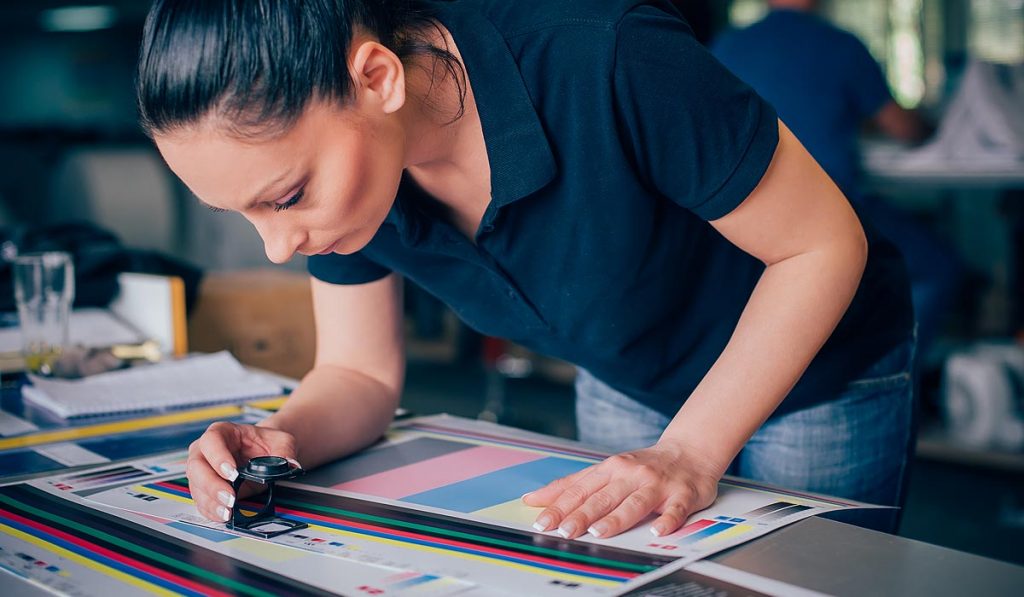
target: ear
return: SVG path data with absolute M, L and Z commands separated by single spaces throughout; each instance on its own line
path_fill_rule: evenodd
M 356 86 L 357 102 L 387 114 L 394 113 L 405 104 L 405 89 L 404 66 L 398 56 L 377 41 L 354 39 L 350 57 L 350 75 Z

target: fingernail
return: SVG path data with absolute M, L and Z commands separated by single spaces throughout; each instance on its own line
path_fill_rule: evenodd
M 595 537 L 599 538 L 607 532 L 607 524 L 599 522 L 589 528 L 588 532 Z
M 576 532 L 576 524 L 572 522 L 566 522 L 561 525 L 557 530 L 558 534 L 567 539 Z
M 234 466 L 230 465 L 229 463 L 225 462 L 220 465 L 220 471 L 228 480 L 233 482 L 238 476 L 238 473 Z
M 222 506 L 218 506 L 217 513 L 221 520 L 227 522 L 230 517 L 230 513 L 226 508 Z
M 652 526 L 649 530 L 654 536 L 658 537 L 662 536 L 662 534 L 661 530 L 656 527 Z
M 521 496 L 521 500 L 525 500 L 526 499 L 530 496 L 533 495 L 534 492 L 531 491 L 526 493 Z
M 220 490 L 217 494 L 219 502 L 228 508 L 233 507 L 235 502 L 235 497 L 227 491 Z
M 552 518 L 548 515 L 541 515 L 536 521 L 533 525 L 533 528 L 539 531 L 543 532 L 548 530 L 552 523 Z
M 298 468 L 302 468 L 302 467 L 298 461 L 292 458 L 285 458 L 285 460 L 293 465 Z

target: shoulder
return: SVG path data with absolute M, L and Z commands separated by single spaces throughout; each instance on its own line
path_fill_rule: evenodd
M 813 22 L 820 35 L 828 40 L 835 48 L 851 52 L 858 52 L 869 56 L 870 53 L 864 43 L 853 33 L 829 21 L 825 18 L 820 16 L 813 16 Z
M 458 4 L 465 4 L 466 8 L 475 7 L 508 39 L 543 31 L 591 29 L 597 31 L 615 31 L 623 25 L 631 22 L 639 14 L 650 12 L 673 15 L 677 19 L 681 19 L 678 12 L 668 0 L 459 0 Z

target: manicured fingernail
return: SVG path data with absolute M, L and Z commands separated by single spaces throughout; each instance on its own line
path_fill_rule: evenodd
M 227 491 L 222 490 L 217 492 L 218 501 L 222 504 L 228 508 L 233 507 L 235 502 L 235 497 Z
M 543 532 L 548 530 L 552 523 L 551 517 L 547 515 L 541 515 L 536 521 L 533 525 L 533 528 L 539 531 Z
M 292 458 L 286 458 L 285 460 L 293 465 L 298 468 L 302 468 L 301 464 L 296 460 Z
M 226 508 L 222 506 L 218 506 L 217 510 L 217 514 L 221 520 L 226 522 L 230 517 L 230 513 Z
M 607 531 L 607 524 L 599 522 L 590 527 L 587 531 L 593 536 L 598 538 L 604 535 Z
M 526 493 L 521 496 L 521 500 L 525 500 L 526 499 L 530 496 L 533 495 L 534 492 L 531 491 Z
M 654 536 L 658 537 L 662 536 L 662 531 L 656 527 L 652 526 L 649 530 Z
M 576 532 L 576 524 L 572 522 L 566 522 L 561 525 L 557 530 L 558 534 L 567 539 Z
M 238 477 L 238 473 L 234 466 L 226 462 L 225 462 L 220 465 L 220 470 L 223 476 L 232 482 Z

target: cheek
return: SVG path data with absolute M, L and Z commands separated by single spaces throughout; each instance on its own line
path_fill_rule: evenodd
M 382 144 L 368 144 L 361 150 L 353 153 L 348 163 L 349 179 L 351 183 L 347 188 L 338 210 L 336 224 L 344 228 L 344 233 L 353 237 L 346 240 L 344 249 L 358 250 L 371 239 L 387 215 L 394 201 L 403 169 L 400 150 L 396 147 Z

